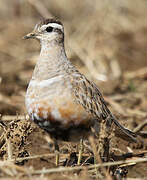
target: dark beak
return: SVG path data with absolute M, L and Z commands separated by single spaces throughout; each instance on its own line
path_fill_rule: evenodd
M 24 39 L 29 39 L 37 37 L 36 36 L 36 34 L 34 33 L 31 33 L 27 34 L 27 35 L 22 38 Z

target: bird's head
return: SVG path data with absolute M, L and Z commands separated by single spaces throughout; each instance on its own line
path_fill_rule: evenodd
M 60 43 L 64 41 L 64 29 L 63 24 L 59 21 L 55 19 L 43 19 L 42 21 L 37 24 L 36 25 L 33 31 L 25 36 L 24 35 L 24 39 L 36 39 L 40 41 L 41 43 L 43 42 L 47 42 L 49 43 L 54 41 L 55 42 Z

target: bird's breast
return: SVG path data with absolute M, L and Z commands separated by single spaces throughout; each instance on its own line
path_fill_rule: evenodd
M 68 83 L 59 78 L 58 79 L 54 78 L 55 79 L 39 81 L 32 80 L 29 85 L 26 96 L 26 105 L 28 113 L 32 120 L 39 124 L 43 126 L 49 126 L 50 124 L 54 124 L 59 125 L 62 129 L 67 129 L 71 127 L 77 127 L 82 125 L 85 126 L 89 126 L 91 118 L 91 115 L 87 112 L 85 110 L 82 106 L 76 102 L 72 89 L 72 85 L 70 84 L 70 80 Z

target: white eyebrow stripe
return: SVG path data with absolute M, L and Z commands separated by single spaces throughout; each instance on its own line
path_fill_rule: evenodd
M 62 30 L 63 32 L 63 26 L 59 24 L 55 23 L 49 23 L 46 25 L 42 25 L 41 29 L 43 30 L 50 26 L 54 28 L 57 28 Z

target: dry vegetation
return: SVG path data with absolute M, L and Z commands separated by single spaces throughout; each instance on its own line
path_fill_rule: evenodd
M 147 13 L 147 0 L 101 0 L 85 1 L 73 0 L 69 1 L 63 0 L 4 0 L 0 0 L 0 100 L 0 148 L 0 179 L 39 179 L 43 180 L 50 179 L 52 180 L 57 179 L 73 180 L 80 179 L 113 179 L 107 172 L 106 166 L 115 167 L 113 163 L 117 163 L 117 170 L 127 174 L 127 179 L 146 179 L 147 175 L 147 113 L 146 109 L 147 105 L 147 50 L 147 40 L 146 36 L 147 32 L 147 25 L 146 21 Z M 92 165 L 94 145 L 93 140 L 85 144 L 84 155 L 81 166 L 72 167 L 74 164 L 71 157 L 67 167 L 55 168 L 54 153 L 48 146 L 46 133 L 39 129 L 27 119 L 24 103 L 24 98 L 26 89 L 39 52 L 39 43 L 32 41 L 23 41 L 22 36 L 31 31 L 34 25 L 42 17 L 56 17 L 62 20 L 65 26 L 67 54 L 71 61 L 89 78 L 95 81 L 102 91 L 109 106 L 122 124 L 136 132 L 140 135 L 140 143 L 136 144 L 131 144 L 112 136 L 111 152 L 116 154 L 111 163 L 105 164 Z M 61 159 L 60 166 L 64 163 L 66 158 L 73 152 L 78 152 L 77 145 L 72 143 L 61 142 Z M 100 171 L 99 166 L 103 166 Z

